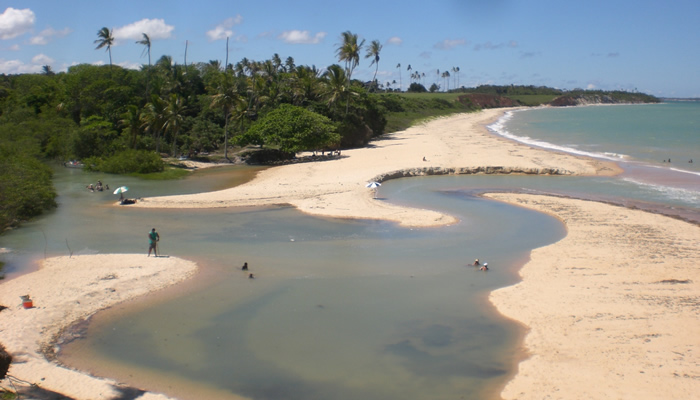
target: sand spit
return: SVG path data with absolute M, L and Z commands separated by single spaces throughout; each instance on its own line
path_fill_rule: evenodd
M 405 176 L 476 173 L 509 173 L 583 175 L 614 174 L 620 171 L 615 164 L 532 148 L 503 139 L 489 133 L 485 127 L 503 115 L 505 109 L 493 109 L 436 119 L 400 132 L 386 135 L 370 143 L 369 147 L 342 151 L 337 159 L 314 163 L 300 163 L 276 167 L 260 172 L 253 181 L 230 189 L 200 194 L 145 198 L 137 203 L 137 207 L 170 208 L 208 208 L 246 206 L 291 205 L 306 213 L 328 217 L 392 220 L 406 226 L 427 226 L 446 225 L 456 222 L 454 217 L 430 210 L 406 208 L 375 199 L 366 184 L 372 181 L 382 181 Z
M 694 224 L 642 211 L 588 201 L 554 197 L 514 194 L 490 194 L 486 196 L 554 215 L 566 224 L 568 235 L 559 242 L 533 251 L 530 260 L 520 272 L 522 283 L 494 291 L 489 298 L 503 314 L 526 325 L 529 329 L 523 346 L 531 356 L 520 363 L 518 373 L 502 392 L 504 399 L 695 399 L 700 390 L 700 227 Z
M 144 254 L 105 254 L 50 258 L 43 261 L 40 270 L 2 283 L 0 293 L 0 304 L 10 307 L 0 312 L 0 341 L 14 357 L 9 374 L 25 383 L 15 381 L 15 385 L 22 394 L 22 399 L 47 398 L 47 393 L 54 392 L 76 399 L 94 400 L 123 398 L 125 394 L 141 400 L 167 399 L 169 397 L 123 386 L 111 380 L 98 378 L 60 366 L 44 357 L 53 353 L 53 341 L 65 328 L 75 322 L 88 318 L 97 311 L 179 282 L 194 274 L 197 266 L 189 261 L 172 257 L 168 258 L 148 257 Z M 24 310 L 20 296 L 30 295 L 35 307 Z M 4 387 L 11 386 L 3 382 Z

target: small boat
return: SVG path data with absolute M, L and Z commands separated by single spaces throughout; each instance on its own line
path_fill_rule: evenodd
M 79 161 L 73 160 L 72 161 L 68 161 L 63 163 L 64 167 L 71 168 L 83 168 L 84 166 L 84 164 Z

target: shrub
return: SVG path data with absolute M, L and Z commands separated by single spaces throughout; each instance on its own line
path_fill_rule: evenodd
M 164 169 L 164 163 L 158 154 L 149 151 L 128 149 L 115 154 L 105 159 L 100 159 L 94 157 L 84 160 L 87 169 L 117 174 L 142 173 L 162 172 Z

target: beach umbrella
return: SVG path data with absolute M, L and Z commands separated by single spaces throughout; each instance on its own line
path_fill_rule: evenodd
M 121 194 L 128 191 L 129 189 L 128 187 L 124 186 L 120 186 L 112 193 L 117 194 Z
M 366 187 L 374 190 L 374 196 L 376 199 L 376 190 L 380 185 L 381 187 L 381 183 L 374 181 L 367 184 L 366 183 Z

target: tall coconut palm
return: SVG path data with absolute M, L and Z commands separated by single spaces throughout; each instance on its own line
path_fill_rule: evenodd
M 365 41 L 364 39 L 358 43 L 358 35 L 354 34 L 349 31 L 346 31 L 341 34 L 343 40 L 336 51 L 339 61 L 344 62 L 345 64 L 345 72 L 347 80 L 347 87 L 349 88 L 351 84 L 351 78 L 353 70 L 359 65 L 360 53 Z M 347 96 L 346 107 L 346 115 L 348 115 L 350 96 Z
M 160 153 L 160 139 L 165 119 L 166 102 L 164 101 L 158 96 L 154 94 L 155 95 L 151 95 L 151 101 L 144 106 L 143 112 L 141 115 L 142 126 L 145 130 L 153 135 L 156 146 L 156 153 Z
M 407 71 L 412 71 L 412 68 L 410 64 L 407 66 Z M 411 84 L 412 82 L 412 75 L 411 77 Z
M 378 40 L 373 40 L 368 48 L 366 53 L 365 58 L 372 58 L 372 62 L 370 63 L 370 67 L 375 64 L 375 71 L 374 76 L 372 82 L 376 87 L 376 77 L 378 70 L 378 65 L 380 58 L 380 53 L 383 47 Z
M 110 70 L 111 75 L 112 64 L 111 47 L 114 42 L 114 38 L 112 35 L 112 31 L 106 27 L 101 28 L 97 34 L 98 38 L 93 42 L 97 44 L 96 50 L 106 47 L 109 54 Z
M 143 33 L 143 39 L 134 43 L 139 44 L 146 46 L 145 47 L 142 56 L 147 53 L 148 57 L 148 62 L 149 68 L 151 65 L 151 41 L 149 36 L 145 33 Z
M 335 110 L 337 103 L 348 97 L 350 91 L 349 82 L 344 70 L 339 65 L 335 64 L 330 66 L 329 66 L 324 74 L 324 86 L 322 94 L 326 100 L 327 104 L 331 109 Z
M 224 156 L 228 161 L 228 134 L 229 122 L 232 112 L 242 100 L 237 92 L 234 77 L 228 70 L 222 73 L 215 89 L 216 94 L 212 96 L 211 103 L 212 108 L 220 108 L 224 111 L 225 127 L 224 131 L 225 135 L 224 142 Z
M 345 63 L 345 72 L 349 81 L 351 80 L 352 73 L 359 64 L 360 54 L 365 41 L 364 39 L 358 43 L 358 35 L 348 31 L 341 33 L 342 42 L 339 45 L 336 51 L 339 61 Z
M 177 156 L 177 138 L 180 130 L 184 122 L 186 107 L 184 99 L 178 95 L 173 93 L 169 96 L 163 120 L 163 129 L 164 133 L 170 133 L 172 138 L 172 156 Z
M 402 87 L 401 70 L 401 65 L 399 62 L 396 67 L 399 71 L 400 76 L 398 77 L 400 78 L 399 83 L 399 91 L 402 91 Z
M 132 149 L 136 148 L 137 139 L 142 125 L 141 117 L 141 113 L 139 109 L 134 105 L 127 105 L 127 111 L 121 114 L 122 119 L 118 122 L 126 129 L 124 130 L 128 132 L 129 140 L 129 144 Z

